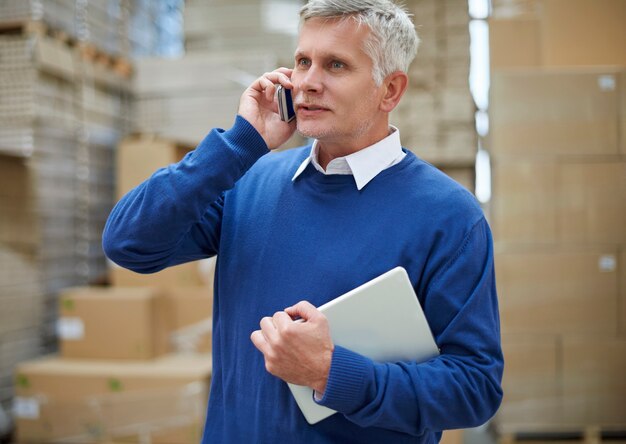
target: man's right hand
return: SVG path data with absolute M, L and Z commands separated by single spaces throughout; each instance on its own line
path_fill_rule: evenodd
M 275 149 L 288 140 L 296 129 L 296 124 L 295 120 L 289 123 L 282 121 L 278 113 L 278 107 L 275 97 L 277 85 L 280 84 L 289 89 L 293 88 L 290 78 L 293 70 L 286 68 L 279 68 L 260 77 L 247 88 L 240 99 L 238 114 L 247 120 L 261 135 L 270 149 Z

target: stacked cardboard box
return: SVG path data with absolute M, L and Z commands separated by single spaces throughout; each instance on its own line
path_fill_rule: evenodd
M 284 0 L 239 0 L 233 1 L 219 0 L 208 3 L 200 0 L 186 1 L 184 12 L 184 33 L 186 50 L 190 53 L 233 53 L 260 50 L 264 52 L 271 50 L 279 66 L 292 66 L 298 25 L 298 12 L 303 2 Z M 264 70 L 256 74 L 261 75 Z
M 496 0 L 494 4 L 494 16 L 490 23 L 490 57 L 493 68 L 521 66 L 587 66 L 620 65 L 626 64 L 626 30 L 623 25 L 623 18 L 626 13 L 626 4 L 620 0 Z
M 22 363 L 16 369 L 14 410 L 16 417 L 18 443 L 67 442 L 115 443 L 154 442 L 185 444 L 198 442 L 202 431 L 211 371 L 211 350 L 212 273 L 211 264 L 191 263 L 150 275 L 140 275 L 116 266 L 112 275 L 113 287 L 78 287 L 65 289 L 60 296 L 57 330 L 60 342 L 60 356 Z M 156 169 L 179 160 L 190 149 L 155 137 L 135 136 L 126 139 L 119 145 L 117 193 L 121 196 L 144 180 Z
M 158 290 L 149 288 L 111 288 L 85 287 L 65 290 L 61 295 L 58 328 L 60 340 L 60 350 L 62 358 L 114 359 L 150 359 L 165 354 L 169 349 L 168 338 L 171 325 L 166 311 L 165 298 Z
M 180 59 L 166 60 L 159 58 L 147 58 L 139 61 L 135 84 L 137 116 L 135 131 L 146 134 L 154 134 L 194 146 L 198 144 L 213 127 L 230 128 L 233 123 L 242 93 L 257 77 L 280 66 L 293 66 L 293 55 L 298 19 L 298 3 L 257 0 L 242 2 L 186 2 L 184 12 L 184 30 L 187 55 Z M 295 134 L 282 148 L 302 145 L 303 139 Z
M 211 355 L 196 353 L 199 347 L 209 347 L 210 335 L 198 335 L 198 322 L 204 322 L 211 311 L 211 300 L 203 287 L 203 292 L 180 288 L 176 291 L 168 291 L 155 287 L 77 287 L 63 291 L 60 300 L 58 331 L 60 342 L 60 356 L 23 362 L 16 367 L 14 411 L 17 427 L 17 439 L 19 443 L 80 442 L 102 443 L 112 440 L 122 442 L 167 439 L 170 444 L 185 444 L 197 442 L 201 434 L 211 372 Z M 187 353 L 170 354 L 175 347 Z
M 247 51 L 228 54 L 200 53 L 190 54 L 180 59 L 144 58 L 137 62 L 137 73 L 134 83 L 136 114 L 135 131 L 144 134 L 152 134 L 179 141 L 191 146 L 196 146 L 208 133 L 214 127 L 231 128 L 238 109 L 240 97 L 244 90 L 255 78 L 277 66 L 275 56 L 265 51 Z
M 213 280 L 215 258 L 170 267 L 154 274 L 139 274 L 110 263 L 110 280 L 114 288 L 119 287 L 153 288 L 165 293 L 167 310 L 172 321 L 171 345 L 176 351 L 185 352 L 193 351 L 203 353 L 210 351 Z M 117 198 L 121 199 L 126 193 L 148 178 L 158 169 L 179 161 L 191 150 L 189 146 L 156 136 L 134 135 L 125 138 L 119 145 L 116 169 L 117 185 Z
M 122 14 L 122 0 L 27 0 L 7 0 L 0 3 L 0 24 L 10 24 L 28 21 L 37 21 L 51 27 L 56 32 L 60 32 L 85 44 L 93 45 L 111 54 L 122 55 L 129 55 L 124 50 L 128 48 L 128 25 L 125 21 L 126 15 Z
M 460 0 L 414 0 L 406 3 L 413 16 L 421 42 L 417 56 L 410 68 L 409 89 L 392 115 L 392 122 L 400 129 L 404 145 L 422 158 L 438 166 L 469 169 L 465 177 L 473 172 L 478 143 L 474 120 L 475 106 L 469 89 L 470 47 L 469 25 L 470 19 L 467 2 Z
M 7 403 L 11 398 L 12 384 L 9 376 L 17 362 L 39 355 L 44 350 L 54 348 L 58 291 L 64 287 L 86 283 L 102 275 L 106 265 L 103 253 L 94 249 L 95 240 L 86 246 L 87 234 L 101 230 L 103 218 L 96 208 L 111 208 L 113 196 L 112 170 L 114 158 L 91 152 L 95 146 L 112 149 L 123 130 L 120 116 L 124 116 L 123 92 L 128 80 L 110 69 L 83 58 L 78 50 L 64 41 L 38 33 L 4 33 L 0 37 L 0 54 L 2 61 L 0 68 L 0 128 L 0 248 L 5 274 L 0 282 L 0 300 L 2 304 L 0 346 L 2 353 L 0 361 L 0 402 Z M 101 137 L 102 131 L 107 131 L 108 141 Z M 14 319 L 22 319 L 20 325 L 14 324 Z
M 166 442 L 170 444 L 189 444 L 199 442 L 206 404 L 211 367 L 210 359 L 197 356 L 170 355 L 151 361 L 118 362 L 97 360 L 71 360 L 55 358 L 45 358 L 20 364 L 16 371 L 16 389 L 15 408 L 17 427 L 17 443 L 72 442 L 90 443 L 119 442 Z
M 492 208 L 504 350 L 506 365 L 504 381 L 505 399 L 496 420 L 499 430 L 506 433 L 545 431 L 582 431 L 589 427 L 625 429 L 626 417 L 622 402 L 626 394 L 626 320 L 625 316 L 626 240 L 626 135 L 623 116 L 626 111 L 626 82 L 625 69 L 626 39 L 622 38 L 626 11 L 623 1 L 540 1 L 495 2 L 491 29 L 492 51 L 491 125 L 489 146 L 492 155 L 494 192 Z M 585 32 L 578 26 L 585 22 Z M 597 64 L 623 65 L 611 67 Z

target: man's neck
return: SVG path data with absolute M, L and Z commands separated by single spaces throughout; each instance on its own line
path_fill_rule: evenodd
M 359 151 L 372 145 L 382 140 L 389 135 L 390 131 L 388 123 L 383 130 L 377 132 L 376 135 L 371 135 L 367 138 L 363 138 L 356 143 L 343 142 L 337 141 L 323 141 L 318 139 L 318 164 L 325 170 L 330 162 L 335 158 L 344 157 Z

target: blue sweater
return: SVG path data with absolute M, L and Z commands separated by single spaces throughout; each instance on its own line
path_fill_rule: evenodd
M 473 196 L 455 182 L 408 151 L 402 162 L 380 173 L 359 192 L 351 175 L 324 176 L 311 165 L 293 182 L 294 171 L 309 154 L 310 146 L 270 155 L 262 138 L 247 121 L 238 116 L 232 130 L 214 130 L 178 164 L 162 169 L 123 198 L 112 211 L 103 235 L 106 255 L 120 265 L 142 273 L 152 273 L 169 266 L 218 254 L 213 321 L 213 376 L 203 443 L 438 443 L 441 430 L 477 426 L 492 417 L 501 400 L 502 360 L 490 230 Z M 251 331 L 258 329 L 260 319 L 304 299 L 318 306 L 398 265 L 406 268 L 442 353 L 426 363 L 402 362 L 378 363 L 335 344 L 327 388 L 321 403 L 340 412 L 315 425 L 307 424 L 284 382 L 265 371 L 263 356 L 250 341 Z

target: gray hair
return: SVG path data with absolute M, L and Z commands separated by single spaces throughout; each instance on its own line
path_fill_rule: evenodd
M 364 24 L 368 26 L 371 32 L 365 42 L 363 49 L 373 62 L 373 78 L 376 84 L 380 85 L 386 76 L 395 71 L 407 72 L 410 64 L 417 52 L 419 41 L 414 25 L 405 9 L 389 0 L 310 0 L 300 11 L 301 24 L 312 18 L 344 19 L 349 18 L 355 19 L 359 25 Z

